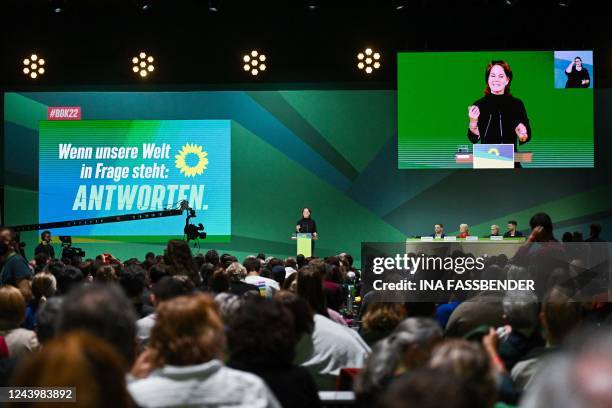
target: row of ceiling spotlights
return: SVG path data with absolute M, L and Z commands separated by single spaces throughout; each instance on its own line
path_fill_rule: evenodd
M 252 76 L 257 76 L 263 73 L 267 70 L 268 66 L 267 56 L 263 53 L 257 50 L 253 50 L 242 56 L 242 66 L 244 71 Z M 380 69 L 382 56 L 380 52 L 368 47 L 356 55 L 356 68 L 368 75 Z M 144 79 L 154 73 L 155 69 L 155 57 L 142 51 L 131 59 L 133 73 Z M 40 57 L 37 53 L 34 53 L 23 59 L 22 73 L 32 79 L 37 79 L 46 72 L 46 63 L 45 59 Z

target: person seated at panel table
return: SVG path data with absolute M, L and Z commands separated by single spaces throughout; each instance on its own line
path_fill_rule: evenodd
M 442 239 L 446 236 L 444 233 L 444 229 L 442 224 L 439 223 L 434 225 L 434 233 L 430 235 L 432 238 L 437 239 Z
M 504 238 L 524 237 L 523 236 L 522 232 L 517 230 L 517 221 L 513 220 L 511 220 L 507 222 L 507 227 L 508 231 L 504 234 Z
M 490 236 L 500 236 L 500 228 L 499 226 L 494 224 L 495 225 L 491 225 L 490 230 Z
M 469 225 L 464 223 L 465 224 L 460 224 L 459 229 L 459 235 L 456 237 L 459 238 L 465 238 L 469 236 Z

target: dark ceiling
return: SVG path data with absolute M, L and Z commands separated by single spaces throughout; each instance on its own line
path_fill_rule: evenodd
M 596 74 L 599 86 L 609 87 L 611 82 L 612 54 L 610 22 L 605 19 L 608 1 L 574 0 L 566 7 L 559 6 L 559 0 L 545 0 L 505 0 L 408 0 L 400 11 L 396 9 L 398 1 L 328 0 L 314 2 L 319 6 L 311 11 L 303 0 L 269 1 L 221 0 L 218 13 L 209 11 L 209 0 L 151 0 L 149 10 L 142 11 L 135 0 L 2 0 L 1 16 L 2 46 L 1 86 L 5 89 L 27 88 L 34 82 L 21 73 L 21 60 L 34 51 L 45 57 L 48 71 L 35 85 L 49 87 L 139 87 L 142 81 L 132 73 L 130 59 L 142 49 L 156 57 L 156 72 L 145 82 L 158 86 L 183 87 L 196 85 L 255 82 L 266 84 L 331 84 L 344 83 L 392 88 L 395 84 L 395 53 L 399 51 L 470 50 L 595 49 Z M 381 51 L 383 58 L 382 69 L 367 78 L 355 68 L 355 54 L 367 44 Z M 241 55 L 254 47 L 268 55 L 268 71 L 255 79 L 242 72 Z M 60 14 L 52 10 L 58 4 L 64 8 Z

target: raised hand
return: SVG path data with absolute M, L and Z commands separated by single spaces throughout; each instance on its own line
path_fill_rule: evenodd
M 523 142 L 527 140 L 528 138 L 527 130 L 525 125 L 523 123 L 519 123 L 519 124 L 515 129 L 515 131 L 520 141 Z
M 470 121 L 477 121 L 479 117 L 480 113 L 478 106 L 474 105 L 468 107 L 468 114 Z

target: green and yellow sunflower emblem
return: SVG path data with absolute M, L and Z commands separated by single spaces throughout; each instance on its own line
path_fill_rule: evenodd
M 203 151 L 203 147 L 195 144 L 185 144 L 175 157 L 175 165 L 177 169 L 187 177 L 194 177 L 203 174 L 208 165 L 207 152 Z

